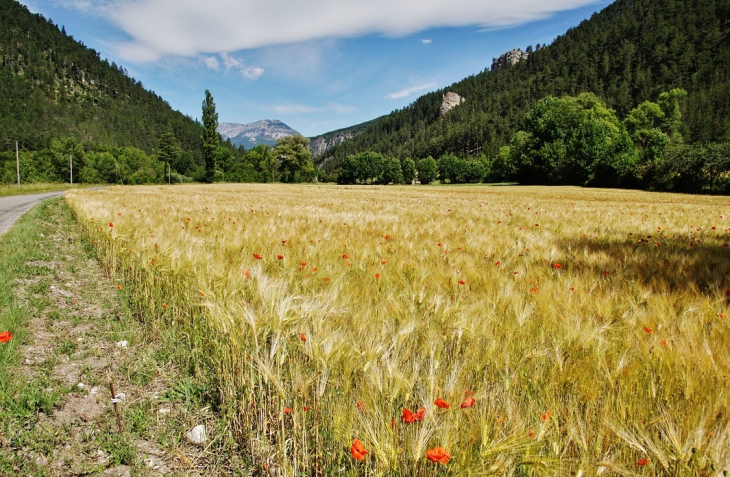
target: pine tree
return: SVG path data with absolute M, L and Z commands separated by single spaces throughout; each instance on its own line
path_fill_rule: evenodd
M 205 182 L 212 183 L 215 175 L 215 156 L 217 148 L 219 144 L 219 136 L 217 131 L 218 123 L 218 116 L 213 98 L 209 90 L 205 90 L 205 99 L 202 105 L 202 120 L 203 124 L 202 143 L 202 152 L 205 164 Z

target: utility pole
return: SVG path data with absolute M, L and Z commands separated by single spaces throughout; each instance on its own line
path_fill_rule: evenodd
M 70 153 L 69 157 L 70 175 L 70 185 L 73 185 L 73 177 L 72 160 L 72 156 Z
M 17 179 L 19 189 L 21 185 L 20 181 L 19 164 L 19 156 L 18 141 L 16 141 L 16 165 Z

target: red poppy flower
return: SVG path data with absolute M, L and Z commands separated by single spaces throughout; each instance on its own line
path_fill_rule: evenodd
M 0 343 L 6 343 L 12 339 L 13 337 L 12 333 L 10 331 L 0 332 Z
M 381 264 L 385 265 L 383 264 L 387 264 L 387 260 L 383 260 L 382 259 Z
M 458 283 L 460 285 L 465 285 L 465 281 L 463 280 L 459 280 Z
M 262 258 L 259 254 L 255 253 L 254 252 L 253 256 L 255 259 L 259 260 L 263 259 Z
M 301 262 L 300 265 L 302 267 L 304 267 L 308 264 L 305 262 Z
M 435 463 L 439 463 L 443 465 L 447 464 L 449 461 L 451 456 L 446 450 L 441 447 L 435 447 L 426 451 L 426 455 L 427 459 Z
M 308 341 L 307 340 L 307 338 L 305 334 L 304 333 L 300 333 L 300 340 L 304 342 Z
M 468 408 L 472 407 L 475 403 L 475 401 L 473 398 L 469 397 L 468 396 L 461 404 L 461 408 Z
M 352 445 L 350 449 L 353 458 L 357 460 L 362 461 L 369 452 L 365 448 L 363 444 L 359 439 L 355 438 Z
M 533 287 L 534 288 L 530 288 L 530 293 L 537 293 L 538 291 L 538 289 Z
M 536 223 L 535 226 L 538 227 L 539 227 L 539 223 Z
M 654 330 L 653 329 L 646 326 L 644 326 L 643 329 L 646 333 L 650 333 Z
M 113 227 L 113 223 L 110 222 L 109 225 L 110 228 Z
M 117 283 L 117 287 L 120 291 L 121 290 L 123 289 L 122 285 L 118 284 Z
M 448 409 L 450 408 L 450 404 L 441 398 L 439 398 L 433 402 L 438 407 L 444 409 Z
M 346 254 L 343 254 L 342 257 L 343 259 L 347 259 L 350 257 Z
M 497 266 L 500 266 L 501 264 L 501 263 L 499 260 L 495 262 L 496 267 Z
M 647 458 L 643 458 L 638 460 L 636 465 L 639 466 L 645 466 L 649 463 L 649 459 Z
M 283 410 L 284 413 L 291 413 L 292 411 L 292 409 L 288 407 L 284 407 Z
M 167 304 L 163 303 L 162 302 L 162 307 L 166 309 L 167 308 L 168 308 Z
M 379 279 L 380 278 L 380 274 L 378 273 L 376 273 L 375 276 L 376 279 Z
M 440 247 L 443 245 L 441 243 L 437 243 L 437 246 Z
M 384 237 L 387 241 L 388 239 L 389 241 L 390 237 L 389 235 L 385 235 Z
M 575 288 L 574 287 L 570 287 L 569 289 L 571 292 L 575 290 Z
M 281 260 L 285 257 L 283 255 L 277 255 L 277 259 Z
M 535 437 L 536 433 L 535 429 L 531 427 L 528 433 L 528 437 L 531 439 Z
M 668 343 L 667 340 L 662 340 L 662 346 L 667 347 L 668 347 Z
M 561 268 L 561 264 L 557 263 L 553 264 L 553 267 L 557 269 L 560 269 Z
M 358 401 L 356 404 L 357 407 L 360 411 L 365 412 L 365 405 L 363 401 Z
M 541 420 L 544 422 L 548 420 L 552 415 L 552 410 L 548 410 L 548 411 L 542 414 L 541 415 Z
M 403 422 L 408 423 L 412 423 L 417 421 L 421 421 L 425 416 L 425 409 L 421 408 L 415 413 L 411 412 L 408 408 L 404 408 L 400 418 Z

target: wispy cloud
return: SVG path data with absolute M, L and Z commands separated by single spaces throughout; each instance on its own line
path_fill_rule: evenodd
M 356 111 L 356 108 L 349 106 L 336 103 L 331 103 L 321 106 L 314 106 L 289 102 L 283 102 L 264 107 L 263 109 L 284 115 L 301 115 L 319 113 L 347 114 Z
M 265 70 L 258 66 L 246 66 L 241 71 L 243 76 L 248 79 L 255 80 L 264 74 Z
M 431 39 L 422 39 L 419 41 L 425 45 L 427 45 L 433 42 L 432 41 Z
M 325 39 L 350 38 L 373 34 L 397 37 L 407 35 L 432 28 L 473 26 L 480 28 L 497 28 L 512 27 L 559 12 L 594 3 L 598 0 L 515 0 L 511 2 L 492 0 L 403 0 L 396 2 L 389 0 L 313 0 L 307 3 L 296 0 L 255 1 L 210 0 L 48 0 L 58 5 L 104 16 L 118 25 L 132 39 L 117 45 L 118 51 L 126 60 L 151 61 L 169 55 L 193 57 L 207 52 L 224 51 L 229 52 L 274 45 L 284 45 Z
M 265 73 L 265 69 L 255 65 L 247 65 L 243 60 L 236 58 L 225 52 L 220 53 L 220 62 L 216 56 L 210 56 L 202 58 L 203 62 L 208 69 L 215 71 L 221 71 L 221 61 L 223 65 L 224 72 L 228 74 L 231 70 L 238 71 L 245 78 L 252 80 L 256 80 Z
M 211 56 L 203 59 L 203 61 L 207 68 L 208 68 L 215 71 L 219 71 L 220 69 L 220 64 L 217 58 L 213 56 Z
M 422 84 L 408 87 L 387 95 L 386 98 L 391 99 L 397 99 L 409 96 L 417 92 L 433 88 L 438 85 L 434 82 L 429 82 L 431 83 Z

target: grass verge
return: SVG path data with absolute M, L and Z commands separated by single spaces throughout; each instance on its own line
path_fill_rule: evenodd
M 0 238 L 0 331 L 10 331 L 14 336 L 0 348 L 0 475 L 94 475 L 110 472 L 114 475 L 242 475 L 242 465 L 233 457 L 236 453 L 227 427 L 218 416 L 216 403 L 209 398 L 206 376 L 192 374 L 189 354 L 176 330 L 152 330 L 134 316 L 128 292 L 100 269 L 91 244 L 86 242 L 65 201 L 53 198 L 35 207 Z M 203 423 L 214 437 L 200 446 L 193 446 L 185 437 L 189 428 Z M 109 393 L 109 383 L 126 396 L 119 404 L 123 432 L 119 432 Z
M 1 184 L 0 187 L 0 197 L 5 197 L 9 196 L 35 194 L 50 192 L 61 191 L 72 189 L 82 189 L 99 186 L 95 184 L 76 184 L 72 185 L 63 183 L 37 183 L 35 184 L 22 184 L 19 188 L 17 185 Z

